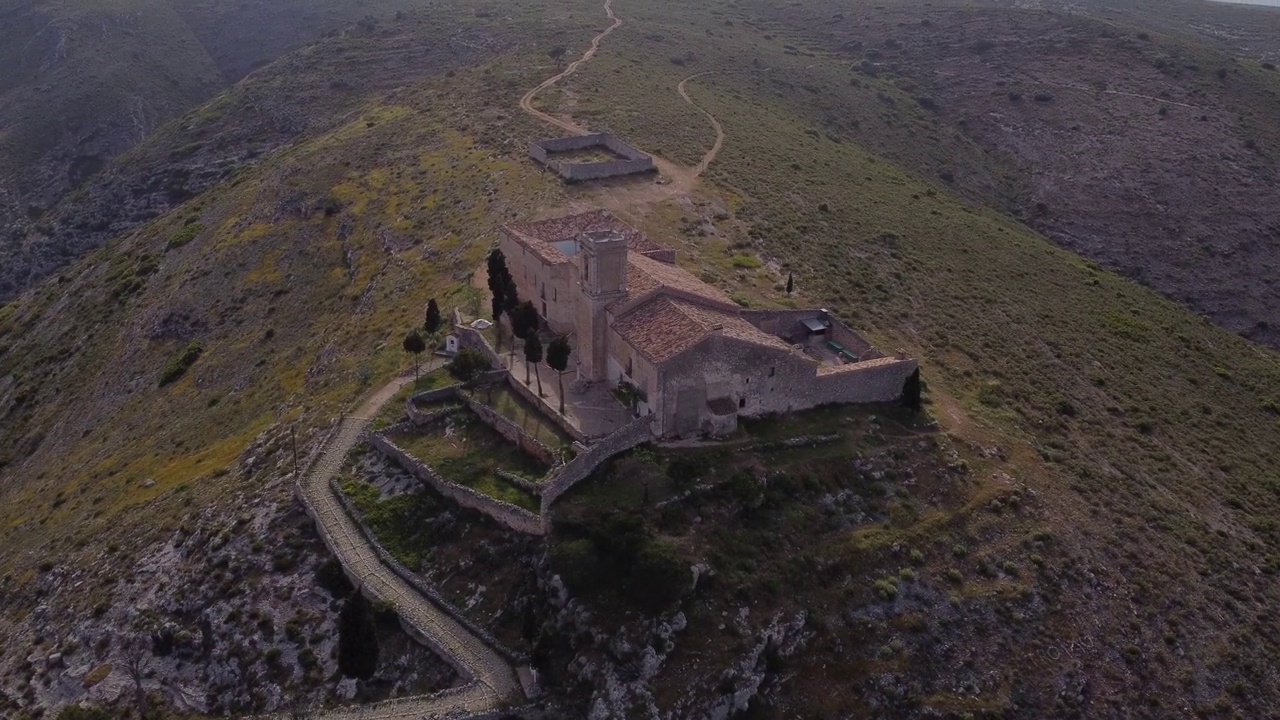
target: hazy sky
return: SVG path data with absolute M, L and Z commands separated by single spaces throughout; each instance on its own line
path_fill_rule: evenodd
M 1280 0 L 1217 0 L 1221 2 L 1230 2 L 1250 4 L 1273 6 L 1280 7 Z

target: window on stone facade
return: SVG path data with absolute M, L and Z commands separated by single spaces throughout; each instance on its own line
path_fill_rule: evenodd
M 633 357 L 629 356 L 628 356 L 625 373 L 630 378 L 633 374 Z
M 746 402 L 746 398 L 745 397 L 741 398 L 740 397 L 738 404 L 739 408 L 745 408 Z
M 769 377 L 773 377 L 775 374 L 776 367 L 771 367 L 768 373 Z

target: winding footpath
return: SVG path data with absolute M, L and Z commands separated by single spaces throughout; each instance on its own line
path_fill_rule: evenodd
M 589 48 L 581 57 L 568 65 L 562 72 L 547 79 L 524 95 L 519 104 L 523 110 L 533 116 L 567 131 L 579 135 L 587 134 L 586 130 L 571 122 L 558 118 L 534 108 L 532 102 L 536 95 L 573 73 L 582 65 L 591 60 L 599 49 L 601 42 L 615 30 L 623 24 L 622 19 L 615 14 L 612 7 L 612 0 L 605 0 L 604 7 L 606 15 L 613 21 L 611 25 L 593 38 Z
M 352 518 L 347 515 L 331 490 L 329 481 L 339 472 L 346 457 L 383 406 L 411 381 L 412 377 L 399 377 L 370 396 L 354 415 L 345 416 L 323 448 L 320 456 L 298 487 L 323 540 L 353 580 L 364 588 L 365 594 L 394 608 L 400 619 L 462 673 L 465 685 L 434 695 L 397 699 L 366 705 L 340 708 L 320 714 L 326 720 L 420 720 L 427 718 L 459 718 L 490 711 L 521 701 L 524 697 L 515 669 L 500 655 L 383 564 Z
M 715 130 L 716 137 L 713 146 L 703 157 L 699 163 L 693 170 L 694 177 L 700 177 L 706 170 L 719 153 L 725 140 L 725 132 L 722 125 L 714 115 L 696 103 L 688 93 L 687 85 L 691 80 L 716 73 L 721 71 L 706 71 L 691 75 L 681 80 L 676 88 L 686 103 L 705 115 Z
M 575 72 L 596 55 L 603 40 L 623 24 L 623 19 L 614 12 L 612 0 L 604 0 L 604 11 L 612 23 L 592 39 L 589 47 L 580 58 L 572 62 L 561 72 L 545 80 L 523 95 L 518 105 L 523 111 L 538 119 L 573 134 L 580 135 L 588 134 L 588 130 L 568 119 L 557 117 L 533 107 L 533 101 L 538 94 Z M 663 197 L 681 192 L 688 192 L 696 179 L 702 175 L 721 150 L 725 139 L 724 128 L 714 115 L 694 102 L 687 90 L 687 83 L 691 80 L 720 71 L 705 71 L 680 80 L 677 90 L 686 102 L 707 117 L 715 131 L 716 137 L 713 147 L 705 154 L 697 166 L 691 169 L 682 168 L 662 158 L 653 156 L 658 169 L 675 183 L 672 192 L 664 193 Z

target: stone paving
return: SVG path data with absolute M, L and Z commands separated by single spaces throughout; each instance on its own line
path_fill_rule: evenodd
M 459 670 L 467 684 L 435 695 L 391 700 L 369 705 L 345 707 L 321 713 L 326 720 L 388 720 L 436 718 L 459 718 L 485 713 L 520 701 L 524 698 L 516 671 L 504 658 L 380 562 L 375 551 L 342 508 L 330 487 L 330 479 L 338 473 L 348 453 L 359 441 L 362 433 L 381 408 L 414 379 L 406 375 L 393 381 L 372 395 L 354 415 L 344 417 L 299 488 L 322 537 L 353 581 L 362 586 L 367 594 L 392 606 L 404 623 Z

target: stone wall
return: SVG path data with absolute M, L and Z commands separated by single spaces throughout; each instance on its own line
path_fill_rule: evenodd
M 872 359 L 885 356 L 877 350 L 863 337 L 833 315 L 820 309 L 809 308 L 797 310 L 743 310 L 741 316 L 759 329 L 783 338 L 792 343 L 799 343 L 807 340 L 808 332 L 801 324 L 804 319 L 821 318 L 829 322 L 831 327 L 829 338 L 843 346 L 860 359 Z
M 495 410 L 480 402 L 472 394 L 462 393 L 458 396 L 482 421 L 510 442 L 517 445 L 521 450 L 548 466 L 556 466 L 559 456 L 539 440 L 528 433 L 521 427 Z
M 549 514 L 552 504 L 558 497 L 589 476 L 604 462 L 616 455 L 653 439 L 651 427 L 652 421 L 651 416 L 642 416 L 634 420 L 590 447 L 556 472 L 542 485 L 541 514 L 549 525 Z
M 461 505 L 481 512 L 510 529 L 532 535 L 545 535 L 547 530 L 540 516 L 529 511 L 445 479 L 428 466 L 410 455 L 382 434 L 374 433 L 368 437 L 369 444 L 422 482 Z
M 651 157 L 611 134 L 605 133 L 583 135 L 541 140 L 531 143 L 529 147 L 530 156 L 539 163 L 558 173 L 561 177 L 570 182 L 599 179 L 652 171 L 656 169 Z M 605 147 L 621 159 L 611 161 L 586 163 L 561 162 L 554 159 L 554 154 L 586 149 L 593 147 Z
M 458 338 L 460 348 L 468 348 L 478 350 L 487 356 L 496 368 L 501 366 L 500 359 L 497 353 L 480 331 L 463 324 L 459 320 L 455 320 L 453 332 Z
M 834 403 L 856 403 L 889 402 L 900 399 L 906 379 L 919 367 L 916 360 L 904 357 L 894 358 L 879 358 L 829 369 L 817 376 L 817 381 L 807 396 L 812 402 L 812 406 Z
M 538 397 L 535 392 L 507 375 L 507 382 L 514 392 L 530 403 L 541 410 L 543 415 L 574 440 L 581 442 L 586 442 L 587 438 L 579 429 L 570 424 L 564 416 L 544 398 Z
M 440 419 L 456 411 L 456 408 L 448 407 L 425 411 L 419 408 L 419 404 L 425 404 L 444 401 L 457 398 L 458 384 L 448 387 L 422 392 L 408 398 L 405 403 L 408 420 L 414 426 L 419 427 L 427 425 Z
M 403 565 L 382 546 L 350 499 L 341 489 L 336 476 L 330 480 L 330 488 L 345 512 L 354 522 L 367 542 L 374 550 L 381 562 L 418 592 L 513 664 L 528 664 L 528 657 L 510 650 L 482 627 L 476 624 L 442 595 L 436 587 Z M 453 664 L 453 653 L 436 646 L 435 642 L 419 633 L 402 620 L 402 625 L 407 632 Z M 468 671 L 463 667 L 454 666 L 465 679 L 472 679 Z

